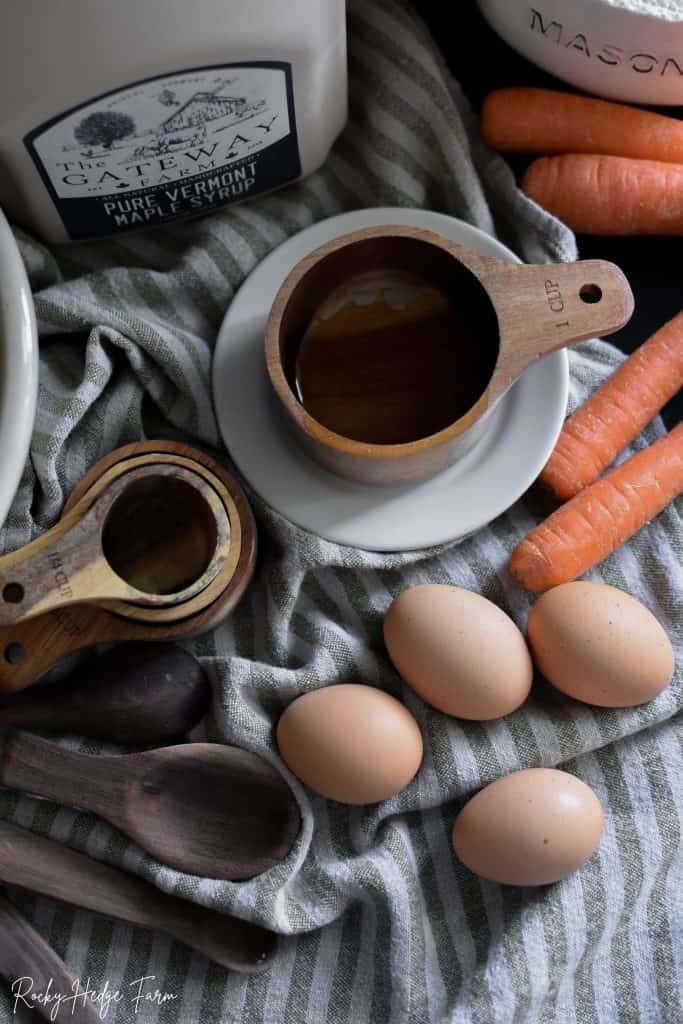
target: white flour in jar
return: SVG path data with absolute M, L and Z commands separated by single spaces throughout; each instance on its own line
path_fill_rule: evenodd
M 669 21 L 683 21 L 683 0 L 602 0 L 609 6 L 621 8 L 633 13 L 646 15 Z

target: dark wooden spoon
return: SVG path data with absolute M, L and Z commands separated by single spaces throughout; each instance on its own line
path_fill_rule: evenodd
M 204 743 L 192 743 L 118 756 L 91 755 L 74 752 L 27 733 L 10 730 L 0 737 L 0 784 L 92 811 L 111 822 L 162 862 L 183 872 L 236 881 L 258 875 L 280 861 L 290 849 L 300 827 L 299 808 L 288 785 L 277 771 L 257 754 L 232 746 Z
M 75 980 L 69 973 L 65 963 L 9 900 L 0 894 L 0 974 L 9 981 L 14 1014 L 18 1020 L 22 1020 L 21 1011 L 31 1010 L 49 1020 L 58 1020 L 60 1009 L 75 1024 L 101 1024 L 101 1017 L 93 1003 L 82 994 L 75 998 Z M 53 1000 L 42 1002 L 31 997 L 48 993 Z M 56 1005 L 56 996 L 65 996 L 65 1002 Z
M 0 822 L 0 879 L 6 883 L 37 892 L 82 908 L 126 921 L 135 925 L 162 931 L 195 949 L 222 966 L 249 973 L 260 971 L 267 966 L 277 946 L 277 935 L 256 925 L 167 894 L 142 879 L 93 859 L 50 839 L 39 836 L 6 822 Z
M 166 742 L 186 734 L 203 716 L 208 708 L 211 692 L 208 680 L 198 660 L 175 644 L 141 641 L 121 644 L 104 654 L 89 659 L 65 680 L 41 685 L 0 702 L 0 725 L 24 726 L 50 731 L 68 731 L 132 746 Z

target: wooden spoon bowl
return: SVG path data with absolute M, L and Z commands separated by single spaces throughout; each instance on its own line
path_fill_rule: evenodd
M 286 857 L 300 829 L 300 814 L 296 800 L 280 773 L 256 753 L 232 746 L 206 743 L 189 743 L 124 755 L 92 755 L 71 751 L 26 732 L 8 730 L 0 734 L 0 784 L 64 803 L 73 803 L 108 820 L 162 862 L 181 871 L 213 878 L 240 880 L 260 874 Z

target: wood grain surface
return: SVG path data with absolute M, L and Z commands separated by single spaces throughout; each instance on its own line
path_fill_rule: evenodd
M 177 466 L 185 468 L 202 477 L 218 497 L 227 513 L 230 529 L 230 545 L 220 570 L 204 589 L 200 590 L 195 596 L 183 601 L 182 606 L 150 607 L 127 601 L 100 601 L 99 606 L 139 622 L 166 623 L 190 617 L 201 611 L 221 595 L 237 570 L 242 543 L 242 521 L 234 499 L 224 482 L 207 468 L 179 455 L 154 454 L 139 456 L 116 464 L 106 471 L 88 490 L 85 496 L 89 501 L 112 481 L 141 466 Z M 75 497 L 80 491 L 80 485 L 66 503 L 66 513 L 70 511 Z
M 255 753 L 232 746 L 204 743 L 188 743 L 137 753 L 113 756 L 80 754 L 26 732 L 9 730 L 0 735 L 0 784 L 88 810 L 109 821 L 160 861 L 181 871 L 213 878 L 239 880 L 258 875 L 280 861 L 289 851 L 300 829 L 300 815 L 295 797 L 279 772 Z
M 328 242 L 303 259 L 287 276 L 272 305 L 265 336 L 266 367 L 272 386 L 296 439 L 316 460 L 338 475 L 369 484 L 408 484 L 441 470 L 470 448 L 479 435 L 478 423 L 527 367 L 544 354 L 592 336 L 609 334 L 623 325 L 632 314 L 633 300 L 627 281 L 617 267 L 599 260 L 550 266 L 523 266 L 482 256 L 435 233 L 406 225 L 365 228 Z M 364 381 L 366 361 L 362 352 L 372 344 L 382 300 L 377 295 L 370 302 L 362 287 L 368 275 L 389 274 L 421 277 L 423 284 L 448 300 L 454 344 L 477 349 L 477 359 L 462 357 L 457 370 L 473 378 L 453 383 L 453 415 L 450 423 L 430 435 L 393 443 L 374 443 L 368 439 L 370 418 L 376 424 L 372 401 L 382 404 L 382 417 L 394 425 L 396 436 L 405 438 L 407 424 L 412 421 L 420 429 L 420 417 L 409 417 L 401 401 L 432 402 L 417 385 L 423 373 L 419 363 L 431 347 L 422 335 L 436 324 L 441 333 L 445 327 L 444 310 L 439 317 L 433 302 L 404 304 L 400 341 L 404 349 L 413 340 L 416 389 L 410 395 L 408 358 L 404 352 L 394 364 L 389 357 L 391 340 L 380 331 L 386 366 L 384 395 L 381 386 L 381 366 L 368 357 L 370 382 Z M 312 329 L 320 341 L 331 332 L 336 358 L 316 364 L 310 404 L 348 431 L 346 436 L 324 425 L 301 403 L 300 356 L 305 337 Z M 346 311 L 340 306 L 337 293 L 349 280 L 362 283 L 358 306 L 350 316 L 351 294 L 346 295 Z M 339 407 L 349 398 L 359 417 L 356 424 L 343 417 Z M 447 396 L 441 383 L 435 395 L 442 421 Z M 337 305 L 337 325 L 320 313 L 330 302 Z M 365 333 L 359 325 L 364 310 L 370 324 Z M 465 412 L 461 407 L 463 394 L 474 401 Z M 393 320 L 384 308 L 379 326 Z M 488 380 L 481 384 L 482 367 L 489 367 Z M 342 357 L 346 337 L 349 365 Z
M 81 602 L 98 604 L 107 599 L 159 607 L 170 606 L 177 608 L 204 590 L 218 574 L 227 557 L 231 543 L 228 514 L 215 491 L 199 475 L 175 465 L 149 466 L 136 468 L 105 487 L 90 506 L 84 497 L 55 527 L 24 548 L 0 558 L 0 625 L 11 625 L 45 612 Z
M 82 990 L 61 959 L 42 937 L 5 896 L 0 893 L 0 973 L 9 983 L 13 1017 L 17 1022 L 34 1020 L 39 1017 L 48 1020 L 68 1019 L 76 1024 L 103 1024 L 96 1006 L 83 995 L 73 996 Z M 31 995 L 47 994 L 45 1001 L 31 1000 Z M 65 996 L 64 1002 L 57 1003 L 55 996 Z
M 129 616 L 155 612 L 125 603 L 116 607 L 118 614 L 102 607 L 80 604 L 59 609 L 13 627 L 0 628 L 0 693 L 9 694 L 30 685 L 66 656 L 99 643 L 139 640 L 160 640 L 194 636 L 210 629 L 230 613 L 241 598 L 253 575 L 256 557 L 256 527 L 251 509 L 241 488 L 230 474 L 214 459 L 195 448 L 174 442 L 148 441 L 125 446 L 104 457 L 84 477 L 65 506 L 65 516 L 112 469 L 141 459 L 188 460 L 197 472 L 205 471 L 218 481 L 230 496 L 229 516 L 231 535 L 230 555 L 220 576 L 220 589 L 214 592 L 215 581 L 203 592 L 211 601 L 198 607 L 189 601 L 184 607 L 186 617 L 173 621 L 158 619 L 135 621 Z M 160 616 L 164 610 L 156 609 Z
M 5 822 L 0 822 L 0 880 L 24 889 L 31 890 L 64 902 L 150 929 L 157 929 L 188 945 L 222 966 L 249 973 L 260 971 L 267 966 L 276 949 L 277 937 L 274 933 L 255 925 L 164 893 L 142 879 L 100 862 L 56 842 Z
M 132 746 L 166 742 L 183 736 L 199 722 L 209 707 L 211 689 L 207 676 L 198 660 L 175 644 L 139 641 L 117 645 L 107 652 L 90 658 L 65 679 L 18 693 L 0 702 L 0 725 L 12 725 L 57 732 L 69 732 Z

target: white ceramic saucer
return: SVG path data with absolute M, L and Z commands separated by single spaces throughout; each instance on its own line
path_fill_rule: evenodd
M 435 212 L 398 208 L 380 208 L 343 214 L 314 225 L 280 245 L 253 271 L 233 300 L 218 336 L 213 368 L 213 394 L 219 426 L 228 451 L 250 485 L 268 504 L 298 525 L 334 542 L 379 551 L 411 550 L 461 539 L 482 527 L 511 506 L 537 477 L 555 444 L 565 416 L 568 392 L 568 359 L 565 351 L 549 355 L 529 369 L 499 404 L 481 441 L 453 466 L 425 482 L 407 487 L 375 487 L 345 481 L 320 467 L 294 443 L 271 393 L 265 367 L 263 339 L 270 306 L 285 276 L 306 254 L 332 238 L 369 225 L 409 224 L 433 230 L 484 255 L 519 262 L 518 258 L 498 241 L 464 222 Z

